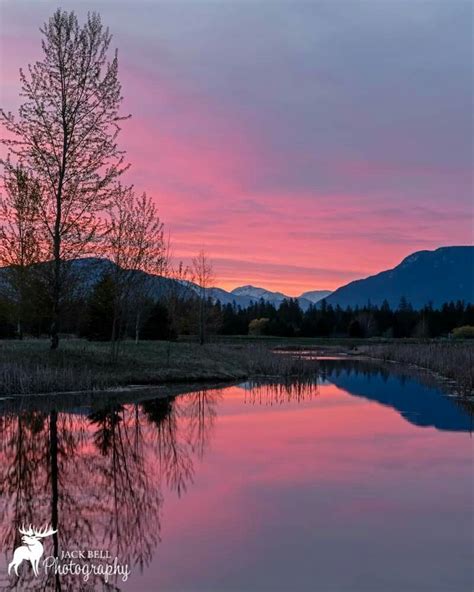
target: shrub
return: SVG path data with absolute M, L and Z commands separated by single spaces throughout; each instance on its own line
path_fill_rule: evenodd
M 148 318 L 144 324 L 141 333 L 141 338 L 145 340 L 169 340 L 177 338 L 176 332 L 173 330 L 169 312 L 165 305 L 157 301 L 151 310 Z
M 254 319 L 249 323 L 248 332 L 249 335 L 260 335 L 265 334 L 267 328 L 269 323 L 269 318 L 258 318 Z
M 474 326 L 469 325 L 465 325 L 465 326 L 458 327 L 454 329 L 453 328 L 452 335 L 454 338 L 463 339 L 474 339 Z

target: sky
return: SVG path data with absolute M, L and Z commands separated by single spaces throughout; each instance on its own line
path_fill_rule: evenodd
M 153 196 L 172 241 L 174 257 L 187 263 L 202 248 L 213 261 L 215 284 L 228 290 L 247 283 L 295 295 L 307 290 L 330 289 L 394 266 L 413 251 L 473 243 L 472 161 L 473 149 L 472 80 L 473 5 L 470 1 L 378 0 L 287 1 L 217 0 L 131 1 L 104 0 L 67 2 L 0 0 L 0 105 L 14 113 L 19 104 L 18 69 L 42 57 L 39 28 L 58 6 L 76 11 L 82 21 L 88 11 L 98 11 L 113 34 L 113 46 L 119 49 L 119 65 L 124 97 L 123 111 L 133 115 L 123 126 L 120 141 L 132 165 L 126 180 Z

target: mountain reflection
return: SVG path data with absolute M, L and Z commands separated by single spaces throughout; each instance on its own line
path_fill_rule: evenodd
M 402 366 L 390 366 L 358 360 L 348 360 L 343 362 L 327 361 L 320 362 L 319 369 L 322 380 L 326 380 L 354 396 L 364 398 L 392 408 L 398 412 L 405 420 L 419 427 L 431 427 L 445 431 L 472 431 L 474 406 L 470 398 L 447 397 L 441 388 L 439 380 L 431 374 L 412 371 Z

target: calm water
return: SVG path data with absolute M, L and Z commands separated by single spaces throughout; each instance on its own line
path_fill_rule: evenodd
M 468 407 L 405 375 L 394 375 L 363 363 L 325 362 L 318 384 L 300 386 L 242 385 L 197 391 L 165 399 L 131 393 L 101 407 L 82 406 L 72 399 L 60 408 L 47 399 L 18 402 L 0 401 L 0 542 L 3 556 L 0 565 L 0 589 L 37 590 L 212 591 L 416 592 L 420 591 L 465 592 L 472 590 L 473 513 L 472 416 Z M 21 538 L 16 529 L 21 523 L 58 524 L 58 533 L 44 539 L 45 557 L 66 550 L 101 550 L 132 569 L 127 581 L 112 577 L 114 587 L 104 588 L 99 576 L 91 575 L 86 585 L 80 576 L 33 574 L 26 560 L 20 567 L 20 579 L 6 574 L 6 566 Z M 94 560 L 95 564 L 111 562 L 104 558 Z

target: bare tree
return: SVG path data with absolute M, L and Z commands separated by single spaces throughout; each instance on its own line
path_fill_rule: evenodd
M 150 289 L 150 278 L 145 274 L 160 274 L 164 268 L 166 252 L 163 234 L 163 226 L 158 215 L 157 209 L 151 198 L 144 193 L 139 197 L 136 196 L 132 187 L 123 187 L 118 183 L 108 213 L 109 215 L 105 225 L 106 253 L 114 264 L 114 279 L 115 291 L 114 314 L 112 333 L 112 356 L 115 360 L 118 355 L 118 347 L 124 321 L 126 317 L 127 308 L 133 298 L 136 305 Z
M 117 51 L 109 62 L 107 56 L 112 37 L 96 13 L 89 14 L 84 25 L 80 26 L 76 14 L 58 9 L 41 30 L 43 59 L 29 66 L 27 73 L 20 69 L 21 93 L 24 101 L 19 110 L 19 119 L 1 109 L 0 116 L 3 124 L 13 138 L 2 140 L 15 156 L 34 172 L 41 194 L 40 217 L 53 266 L 51 277 L 52 321 L 51 328 L 51 348 L 56 349 L 59 344 L 60 311 L 67 283 L 67 261 L 78 257 L 87 252 L 99 231 L 100 223 L 98 214 L 110 200 L 112 183 L 126 168 L 123 153 L 118 148 L 119 121 L 126 119 L 118 114 L 121 101 L 121 86 L 118 79 L 118 62 Z
M 180 261 L 175 265 L 173 261 L 169 239 L 168 238 L 167 248 L 166 263 L 163 274 L 165 280 L 163 294 L 163 300 L 169 315 L 170 329 L 170 334 L 177 338 L 181 333 L 186 332 L 186 329 L 192 316 L 192 304 L 193 291 L 190 276 L 191 270 Z M 172 343 L 170 338 L 167 345 L 167 366 L 170 366 Z
M 40 196 L 38 183 L 20 166 L 13 166 L 7 161 L 4 171 L 3 180 L 4 194 L 0 196 L 0 266 L 7 267 L 8 289 L 15 305 L 18 338 L 23 339 L 23 323 L 27 298 L 27 291 L 33 264 L 41 260 L 41 251 L 38 233 L 38 220 L 40 200 Z
M 202 346 L 204 344 L 206 337 L 207 313 L 207 307 L 208 291 L 214 280 L 212 264 L 203 249 L 198 254 L 192 261 L 192 269 L 193 281 L 198 285 L 199 312 L 198 325 L 199 341 Z

